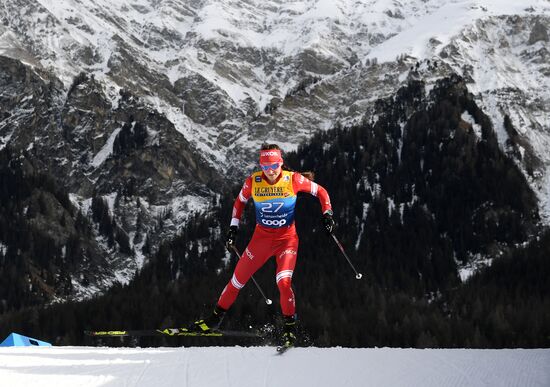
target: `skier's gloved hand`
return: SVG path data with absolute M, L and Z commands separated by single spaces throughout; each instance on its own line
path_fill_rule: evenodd
M 330 209 L 323 214 L 322 220 L 325 228 L 328 234 L 332 233 L 335 227 L 335 223 L 333 217 L 333 213 Z
M 231 247 L 235 244 L 236 237 L 238 230 L 238 226 L 230 226 L 229 230 L 226 236 L 226 240 L 225 245 L 226 249 L 231 252 L 232 251 Z

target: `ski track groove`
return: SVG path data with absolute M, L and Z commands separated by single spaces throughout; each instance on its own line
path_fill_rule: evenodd
M 125 382 L 124 385 L 127 386 L 133 386 L 138 387 L 142 384 L 140 383 L 143 379 L 143 377 L 150 366 L 151 365 L 151 361 L 149 359 L 145 359 L 144 362 L 145 363 L 143 367 L 142 367 L 136 380 L 132 383 L 131 378 L 130 380 Z
M 189 378 L 189 368 L 190 356 L 189 351 L 188 349 L 184 351 L 184 362 L 185 366 L 184 369 L 185 379 L 185 383 L 184 387 L 190 387 Z
M 438 359 L 441 363 L 446 365 L 465 378 L 468 383 L 467 385 L 478 385 L 475 381 L 479 382 L 479 379 L 474 379 L 471 374 L 469 374 L 463 369 L 459 367 L 455 364 L 453 362 L 449 361 L 439 354 L 437 353 L 433 356 Z M 449 383 L 452 383 L 453 386 L 461 386 L 460 380 L 456 378 L 456 374 L 455 373 L 451 379 L 451 375 L 447 374 L 447 378 Z M 491 387 L 484 381 L 482 381 L 484 386 Z M 451 385 L 447 384 L 445 385 Z
M 228 359 L 228 355 L 227 355 L 225 356 L 224 357 L 224 373 L 226 380 L 226 385 L 229 387 L 231 387 L 230 368 L 229 362 Z
M 268 387 L 269 373 L 271 365 L 273 361 L 273 357 L 269 357 L 264 370 L 263 385 L 263 387 Z

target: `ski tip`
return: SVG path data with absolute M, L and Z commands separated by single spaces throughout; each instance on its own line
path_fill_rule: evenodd
M 281 355 L 291 348 L 293 348 L 293 346 L 279 346 L 276 348 L 277 354 Z

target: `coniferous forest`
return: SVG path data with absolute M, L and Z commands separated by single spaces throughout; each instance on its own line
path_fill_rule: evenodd
M 358 280 L 320 223 L 320 206 L 314 197 L 299 194 L 296 219 L 300 243 L 298 262 L 293 278 L 302 343 L 322 346 L 483 347 L 550 347 L 550 232 L 540 227 L 536 199 L 519 167 L 499 147 L 491 122 L 477 105 L 459 76 L 441 80 L 427 95 L 423 81 L 412 81 L 392 98 L 377 101 L 375 114 L 354 127 L 339 127 L 316 135 L 295 152 L 285 154 L 285 162 L 296 171 L 314 171 L 316 181 L 330 192 L 337 227 L 335 232 L 364 279 Z M 173 240 L 165 242 L 127 286 L 117 285 L 105 294 L 83 302 L 69 302 L 21 308 L 17 303 L 24 286 L 0 287 L 0 298 L 6 300 L 0 316 L 0 337 L 14 330 L 62 345 L 196 345 L 247 344 L 238 340 L 165 338 L 103 339 L 102 343 L 83 335 L 85 329 L 135 329 L 183 326 L 210 312 L 229 278 L 238 258 L 227 253 L 223 245 L 234 199 L 241 188 L 239 183 L 207 213 L 195 215 Z M 243 329 L 276 323 L 280 319 L 274 262 L 269 262 L 254 276 L 275 303 L 268 307 L 251 282 L 245 287 L 223 323 L 226 329 Z M 3 236 L 18 221 L 12 193 L 3 187 L 0 226 Z M 0 278 L 16 277 L 21 260 L 9 249 L 1 252 Z M 249 204 L 239 231 L 237 246 L 241 252 L 252 234 L 255 216 Z M 458 269 L 481 256 L 492 260 L 492 264 L 463 282 Z M 110 223 L 100 201 L 95 201 L 94 213 L 106 236 L 116 237 L 116 227 Z M 33 193 L 38 187 L 56 196 L 55 182 L 21 177 Z M 52 253 L 36 260 L 39 265 L 52 265 L 71 258 L 57 254 L 55 241 L 50 242 Z M 70 202 L 60 194 L 56 194 L 70 214 Z M 6 168 L 2 169 L 2 179 L 15 179 Z M 39 199 L 35 211 L 41 212 Z

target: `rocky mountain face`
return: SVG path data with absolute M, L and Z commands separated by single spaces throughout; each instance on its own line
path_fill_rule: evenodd
M 153 247 L 162 240 L 176 233 L 184 218 L 190 215 L 195 206 L 209 206 L 208 199 L 198 200 L 197 196 L 212 197 L 215 189 L 220 191 L 225 184 L 202 157 L 164 116 L 143 106 L 138 98 L 122 91 L 115 105 L 107 99 L 101 85 L 91 76 L 80 74 L 66 91 L 61 82 L 50 74 L 37 72 L 12 58 L 0 57 L 2 101 L 0 113 L 3 118 L 0 131 L 4 147 L 9 146 L 15 155 L 19 153 L 32 162 L 35 170 L 49 173 L 71 198 L 74 205 L 85 215 L 92 218 L 92 199 L 104 197 L 109 207 L 109 215 L 121 228 L 131 242 L 131 250 L 121 256 L 120 249 L 104 245 L 98 233 L 95 250 L 106 258 L 102 262 L 104 275 L 95 277 L 98 282 L 92 289 L 98 289 L 107 286 L 115 280 L 125 281 L 142 265 L 144 257 L 143 246 Z M 41 228 L 47 230 L 49 226 L 46 221 Z M 61 247 L 67 241 L 58 241 Z
M 104 245 L 105 255 L 111 257 L 112 271 L 127 279 L 147 259 L 143 249 L 175 234 L 192 209 L 206 209 L 234 179 L 240 180 L 254 164 L 258 147 L 264 141 L 277 142 L 289 151 L 316 133 L 336 126 L 376 120 L 375 100 L 393 95 L 410 80 L 423 80 L 428 92 L 438 79 L 453 74 L 462 75 L 478 103 L 492 119 L 500 146 L 515 158 L 538 195 L 543 220 L 550 218 L 550 134 L 549 51 L 550 5 L 533 0 L 525 2 L 457 1 L 450 3 L 437 0 L 404 2 L 396 1 L 238 1 L 220 0 L 170 1 L 138 0 L 78 2 L 41 0 L 5 0 L 0 8 L 0 136 L 1 144 L 27 153 L 37 165 L 49 171 L 68 192 L 74 205 L 91 219 L 92 198 L 104 198 L 112 218 L 127 235 L 133 252 L 125 260 Z

